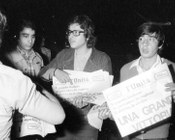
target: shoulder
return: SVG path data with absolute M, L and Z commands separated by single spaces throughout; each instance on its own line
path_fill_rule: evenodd
M 20 71 L 4 65 L 0 65 L 0 87 L 4 94 L 4 99 L 8 101 L 10 105 L 11 106 L 15 108 L 17 107 L 17 103 L 18 104 L 24 104 L 28 97 L 29 97 L 30 93 L 33 93 L 36 87 L 29 77 L 26 76 Z M 25 107 L 23 105 L 21 106 Z
M 16 50 L 14 50 L 10 52 L 6 55 L 8 59 L 14 62 L 16 62 L 22 59 L 22 58 L 18 51 Z
M 104 55 L 105 57 L 108 56 L 106 53 L 97 49 L 93 48 L 93 53 L 97 55 L 102 56 Z
M 169 60 L 164 58 L 164 61 L 162 61 L 168 65 L 172 65 L 172 66 L 175 71 L 175 63 Z
M 59 53 L 58 51 L 58 54 L 64 54 L 67 53 L 65 54 L 73 53 L 75 51 L 73 49 L 69 48 L 64 48 L 66 49 L 62 49 Z
M 58 58 L 59 57 L 69 57 L 74 54 L 74 50 L 70 48 L 66 48 L 64 49 L 63 49 L 59 52 L 58 53 L 56 57 Z
M 122 68 L 120 70 L 120 80 L 121 82 L 126 80 L 138 74 L 137 71 L 136 66 L 131 66 L 135 64 L 133 63 L 137 60 L 134 60 L 122 66 Z
M 9 78 L 7 79 L 10 79 L 14 82 L 20 79 L 21 79 L 25 78 L 24 74 L 20 71 L 16 69 L 10 67 L 2 64 L 0 64 L 0 76 L 4 76 Z
M 168 65 L 173 64 L 171 65 L 175 65 L 175 63 L 169 60 L 164 58 L 164 61 L 162 61 Z
M 130 62 L 125 64 L 122 66 L 120 71 L 127 71 L 131 68 L 132 64 L 137 60 L 134 60 Z
M 105 60 L 110 60 L 110 58 L 108 54 L 102 51 L 98 50 L 94 48 L 93 48 L 92 52 L 93 58 L 96 58 L 102 60 L 107 59 Z

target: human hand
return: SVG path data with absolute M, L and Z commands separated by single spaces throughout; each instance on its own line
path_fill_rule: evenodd
M 167 91 L 171 91 L 174 103 L 175 101 L 175 83 L 172 82 L 165 85 L 167 87 L 166 90 Z
M 62 70 L 56 69 L 54 72 L 54 76 L 60 81 L 58 82 L 65 83 L 70 82 L 72 85 L 72 80 L 70 78 L 68 73 Z
M 102 104 L 99 109 L 98 117 L 102 120 L 107 119 L 108 118 L 113 119 L 112 116 L 111 112 L 106 102 Z
M 81 108 L 89 104 L 88 103 L 88 102 L 85 101 L 84 98 L 79 96 L 80 97 L 75 97 L 71 102 L 72 104 L 79 108 Z

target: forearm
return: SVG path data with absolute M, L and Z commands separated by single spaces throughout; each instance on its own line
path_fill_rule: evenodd
M 49 68 L 49 69 L 41 71 L 39 75 L 40 75 L 40 77 L 46 80 L 52 80 L 53 75 L 54 76 L 56 68 Z

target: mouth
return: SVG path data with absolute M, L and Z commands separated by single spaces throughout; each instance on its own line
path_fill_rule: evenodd
M 142 53 L 146 54 L 150 52 L 146 49 L 142 49 Z
M 68 43 L 73 44 L 75 43 L 75 41 L 71 41 Z

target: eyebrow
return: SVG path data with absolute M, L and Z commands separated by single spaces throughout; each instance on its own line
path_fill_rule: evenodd
M 21 33 L 22 36 L 29 35 L 28 33 Z M 34 36 L 35 36 L 35 34 L 31 35 Z

